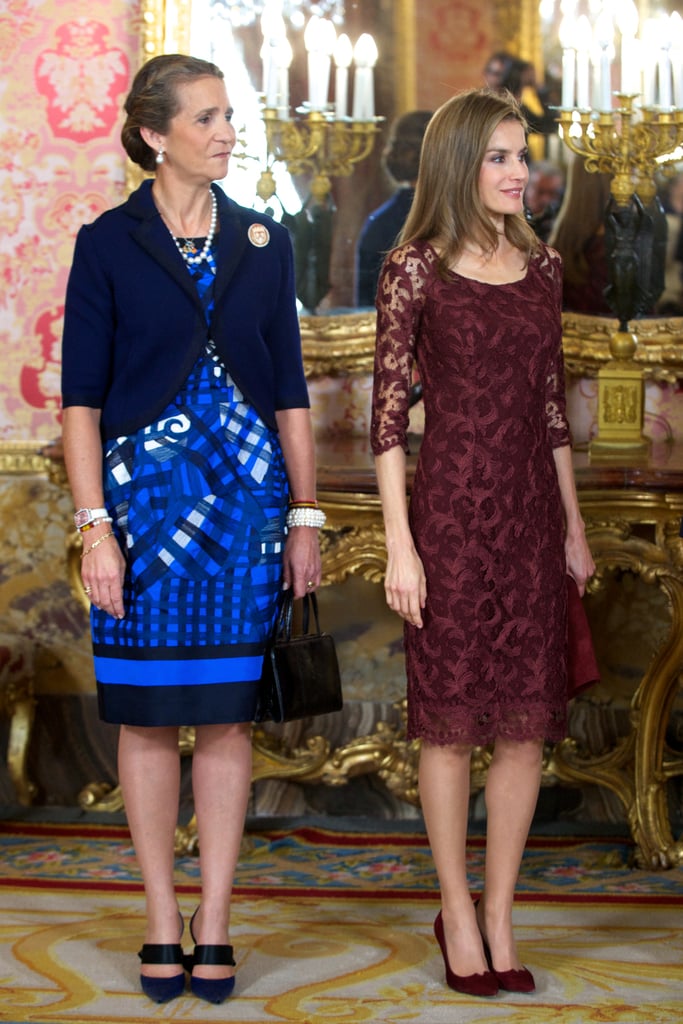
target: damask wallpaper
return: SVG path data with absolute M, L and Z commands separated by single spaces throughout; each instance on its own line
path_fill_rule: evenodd
M 0 439 L 53 439 L 59 432 L 60 347 L 64 289 L 78 227 L 123 198 L 125 163 L 118 139 L 122 101 L 139 57 L 139 0 L 2 0 L 0 7 L 0 199 L 3 229 L 0 235 L 0 342 L 3 360 L 0 378 Z

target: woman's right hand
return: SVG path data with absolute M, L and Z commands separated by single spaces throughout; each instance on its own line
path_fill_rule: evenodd
M 422 612 L 425 606 L 427 593 L 426 579 L 422 562 L 413 546 L 393 552 L 389 551 L 385 581 L 385 593 L 388 606 L 406 621 L 419 629 L 423 626 Z
M 125 571 L 125 560 L 115 536 L 105 536 L 110 530 L 109 525 L 107 530 L 90 540 L 84 539 L 81 566 L 81 575 L 84 588 L 92 604 L 118 619 L 122 619 L 125 612 L 123 602 L 123 583 Z

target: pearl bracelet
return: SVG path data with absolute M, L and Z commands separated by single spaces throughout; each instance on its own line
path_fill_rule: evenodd
M 307 527 L 318 528 L 323 527 L 326 521 L 326 515 L 321 509 L 313 507 L 306 507 L 294 506 L 289 509 L 286 519 L 286 524 L 288 528 L 303 526 Z

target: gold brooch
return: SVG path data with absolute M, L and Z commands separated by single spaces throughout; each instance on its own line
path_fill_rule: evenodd
M 262 223 L 253 223 L 248 230 L 248 237 L 251 244 L 257 247 L 264 247 L 269 243 L 270 237 L 268 229 Z

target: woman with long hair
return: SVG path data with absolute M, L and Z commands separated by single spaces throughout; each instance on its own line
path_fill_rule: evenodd
M 451 989 L 487 997 L 503 990 L 530 992 L 536 983 L 518 955 L 512 924 L 514 890 L 540 787 L 543 744 L 564 738 L 567 721 L 567 571 L 582 591 L 594 569 L 577 501 L 565 408 L 561 321 L 561 260 L 537 238 L 523 216 L 523 195 L 528 176 L 525 121 L 513 96 L 473 89 L 448 101 L 432 117 L 425 136 L 415 199 L 399 245 L 387 255 L 379 284 L 372 434 L 388 555 L 385 588 L 388 604 L 404 619 L 409 740 L 421 740 L 419 775 L 420 799 L 439 880 L 442 905 L 434 926 Z M 486 782 L 487 835 L 484 887 L 476 906 L 469 893 L 466 858 L 472 748 L 494 745 Z M 408 411 L 414 362 L 424 389 L 425 427 L 408 508 L 405 496 Z
M 610 196 L 610 175 L 600 172 L 587 172 L 584 158 L 574 157 L 568 172 L 566 192 L 547 242 L 561 254 L 563 269 L 563 308 L 571 311 L 614 316 L 614 312 L 608 303 L 604 293 L 608 283 L 608 273 L 605 240 L 605 219 Z

